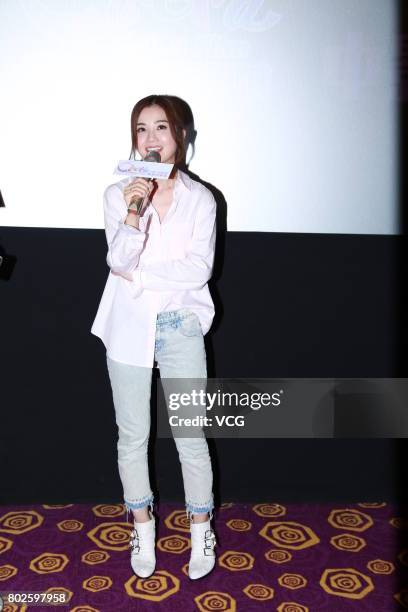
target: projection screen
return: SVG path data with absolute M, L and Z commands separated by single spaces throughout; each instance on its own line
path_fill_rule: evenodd
M 0 72 L 1 92 L 0 187 L 6 207 L 0 209 L 0 226 L 61 228 L 103 228 L 102 195 L 106 186 L 119 180 L 112 172 L 118 160 L 128 158 L 130 151 L 130 112 L 138 99 L 152 93 L 168 93 L 185 99 L 193 111 L 197 133 L 195 153 L 189 169 L 221 191 L 227 203 L 228 231 L 382 234 L 399 234 L 397 202 L 397 12 L 394 0 L 1 0 L 0 5 Z

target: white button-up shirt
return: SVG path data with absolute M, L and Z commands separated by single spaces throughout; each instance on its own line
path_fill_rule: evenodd
M 214 315 L 214 307 L 207 283 L 211 276 L 213 266 L 216 232 L 216 203 L 212 194 L 207 188 L 179 170 L 175 182 L 172 202 L 162 222 L 154 206 L 150 202 L 139 222 L 139 230 L 123 223 L 127 216 L 127 208 L 122 189 L 133 180 L 128 177 L 108 187 L 104 194 L 104 214 L 106 238 L 108 246 L 107 261 L 110 271 L 91 332 L 102 339 L 109 357 L 116 361 L 137 366 L 152 367 L 154 363 L 156 321 L 158 312 L 188 308 L 198 315 L 204 335 L 210 329 Z

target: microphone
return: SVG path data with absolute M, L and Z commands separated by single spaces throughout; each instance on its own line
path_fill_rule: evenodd
M 145 197 L 136 197 L 131 200 L 129 205 L 129 209 L 136 210 L 136 212 L 139 216 L 142 209 L 144 201 L 145 201 Z M 151 149 L 145 157 L 143 161 L 150 162 L 154 162 L 161 163 L 161 157 L 159 152 Z M 149 182 L 153 179 L 149 178 L 147 180 Z

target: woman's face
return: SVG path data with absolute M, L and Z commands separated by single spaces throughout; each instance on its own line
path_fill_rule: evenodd
M 159 152 L 163 163 L 174 163 L 177 146 L 175 141 L 172 135 L 165 111 L 159 105 L 152 105 L 143 109 L 140 114 L 137 123 L 137 149 L 143 160 L 150 150 L 154 149 Z

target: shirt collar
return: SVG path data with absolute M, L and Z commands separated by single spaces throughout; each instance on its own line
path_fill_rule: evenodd
M 173 201 L 171 206 L 165 217 L 166 222 L 172 217 L 178 205 L 180 197 L 183 191 L 189 193 L 192 189 L 192 179 L 184 172 L 178 169 L 177 173 L 174 188 L 174 192 Z M 147 214 L 142 217 L 144 223 L 146 224 L 147 217 L 153 215 L 152 206 L 150 202 L 146 210 Z
M 189 191 L 191 191 L 192 185 L 192 181 L 190 177 L 184 172 L 178 169 L 176 181 L 177 182 L 182 185 Z

